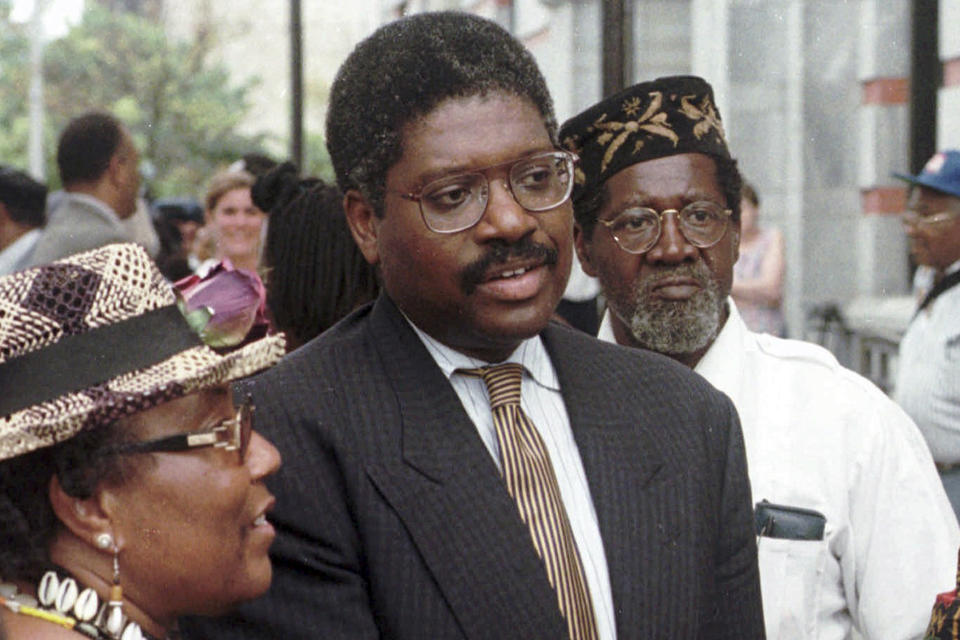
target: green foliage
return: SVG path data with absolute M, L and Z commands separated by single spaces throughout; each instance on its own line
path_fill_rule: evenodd
M 71 118 L 93 109 L 110 111 L 126 124 L 133 135 L 145 164 L 156 172 L 148 183 L 153 196 L 197 194 L 208 177 L 218 168 L 251 151 L 262 151 L 264 136 L 246 136 L 238 133 L 238 126 L 247 110 L 246 96 L 252 85 L 232 86 L 225 68 L 208 64 L 203 44 L 170 41 L 161 27 L 136 14 L 106 9 L 95 3 L 89 3 L 81 21 L 63 38 L 48 44 L 44 53 L 44 95 L 46 107 L 47 151 L 53 171 L 47 172 L 52 188 L 57 186 L 54 156 L 57 135 Z M 0 159 L 25 167 L 27 163 L 27 96 L 29 84 L 29 46 L 25 27 L 9 23 L 0 2 L 0 122 L 7 122 L 5 135 L 0 138 Z
M 323 136 L 305 132 L 305 143 L 303 151 L 304 157 L 302 175 L 319 177 L 329 184 L 335 184 L 335 176 L 330 157 Z

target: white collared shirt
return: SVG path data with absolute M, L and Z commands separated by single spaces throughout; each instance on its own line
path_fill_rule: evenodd
M 570 425 L 556 373 L 540 337 L 536 336 L 523 342 L 505 361 L 520 363 L 524 368 L 521 390 L 521 408 L 534 423 L 548 451 L 581 560 L 597 620 L 598 637 L 602 640 L 616 640 L 615 618 L 607 564 L 597 518 L 583 466 Z M 432 357 L 451 383 L 492 458 L 499 468 L 501 464 L 495 429 L 486 386 L 480 378 L 456 373 L 457 369 L 477 368 L 491 364 L 465 355 L 435 340 L 410 322 Z
M 826 518 L 824 540 L 759 539 L 758 552 L 766 631 L 770 640 L 842 640 L 854 625 L 866 640 L 913 640 L 922 637 L 937 593 L 953 590 L 960 531 L 921 434 L 907 415 L 869 381 L 839 365 L 833 355 L 818 345 L 749 332 L 732 300 L 728 300 L 730 314 L 719 335 L 694 370 L 732 399 L 740 417 L 746 448 L 753 500 L 820 511 Z M 609 316 L 599 337 L 613 342 Z
M 41 233 L 40 228 L 35 228 L 25 233 L 12 243 L 2 250 L 0 250 L 0 276 L 9 274 L 27 267 L 29 259 Z
M 897 380 L 895 384 L 894 398 L 916 422 L 927 441 L 935 460 L 940 463 L 953 464 L 960 463 L 960 285 L 947 289 L 912 320 L 900 344 Z M 960 261 L 956 261 L 945 272 L 950 273 L 960 270 Z

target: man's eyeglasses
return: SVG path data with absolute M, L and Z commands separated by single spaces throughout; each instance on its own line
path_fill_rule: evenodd
M 679 211 L 672 209 L 667 209 L 660 212 L 646 207 L 635 207 L 625 210 L 612 220 L 598 220 L 608 228 L 621 249 L 630 253 L 637 254 L 645 253 L 654 247 L 661 236 L 663 227 L 662 217 L 671 213 L 677 216 L 680 231 L 689 243 L 699 248 L 708 248 L 720 241 L 729 226 L 732 211 L 710 201 L 699 201 L 689 204 Z
M 564 203 L 570 196 L 572 189 L 576 156 L 570 152 L 560 150 L 532 155 L 519 160 L 483 168 L 471 172 L 448 175 L 429 183 L 415 193 L 398 193 L 401 197 L 418 203 L 424 222 L 428 228 L 437 233 L 455 233 L 472 227 L 484 216 L 489 196 L 489 182 L 485 173 L 492 169 L 509 166 L 508 179 L 509 190 L 517 203 L 527 211 L 536 212 L 550 210 Z
M 138 454 L 160 452 L 180 452 L 203 447 L 215 447 L 230 451 L 238 451 L 241 465 L 245 459 L 252 432 L 252 415 L 255 408 L 249 395 L 239 408 L 234 418 L 221 421 L 211 428 L 203 431 L 182 433 L 151 440 L 125 444 L 112 449 L 112 453 L 125 454 Z
M 947 211 L 930 214 L 921 214 L 915 211 L 905 211 L 901 217 L 901 222 L 905 225 L 917 228 L 926 229 L 931 229 L 956 221 L 960 216 L 960 211 Z

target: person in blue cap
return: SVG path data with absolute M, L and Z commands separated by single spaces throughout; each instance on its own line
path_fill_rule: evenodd
M 902 219 L 910 244 L 911 253 L 918 265 L 933 274 L 932 286 L 922 299 L 901 343 L 898 372 L 893 396 L 916 422 L 927 441 L 955 511 L 960 514 L 960 285 L 960 214 L 960 150 L 947 150 L 935 154 L 918 175 L 894 174 L 910 184 L 907 210 Z

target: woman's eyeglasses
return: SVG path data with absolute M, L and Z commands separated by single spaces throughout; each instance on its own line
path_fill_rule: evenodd
M 221 421 L 211 428 L 203 431 L 182 433 L 156 439 L 121 445 L 111 450 L 112 453 L 123 454 L 137 454 L 161 452 L 178 452 L 187 451 L 194 448 L 215 447 L 230 451 L 238 451 L 241 464 L 245 460 L 252 433 L 252 415 L 255 408 L 249 395 L 237 411 L 235 418 Z

